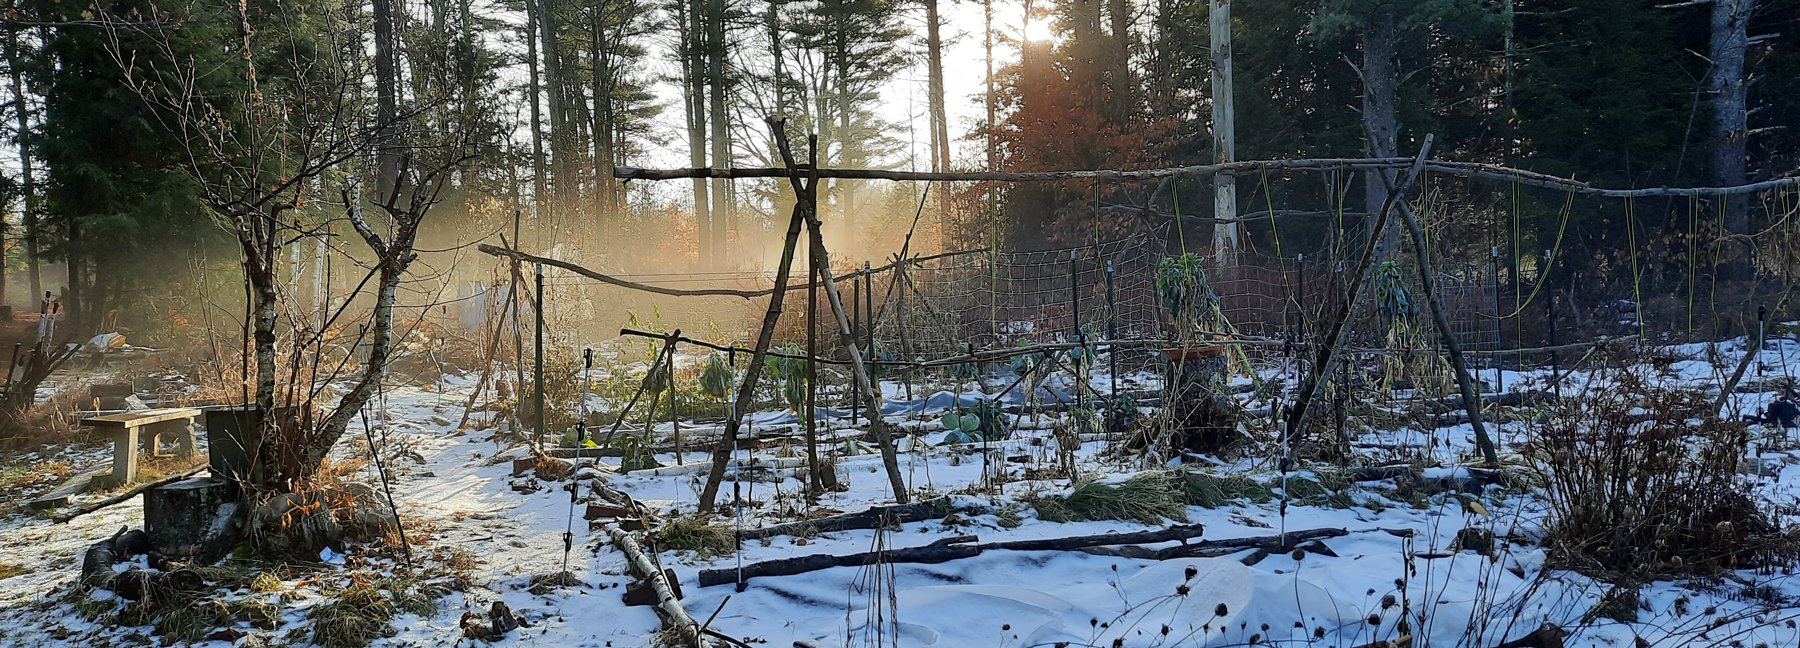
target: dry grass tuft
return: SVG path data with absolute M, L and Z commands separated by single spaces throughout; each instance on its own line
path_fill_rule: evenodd
M 1055 522 L 1090 520 L 1128 520 L 1151 524 L 1159 524 L 1166 520 L 1187 521 L 1187 505 L 1183 498 L 1184 488 L 1176 474 L 1165 472 L 1145 472 L 1113 485 L 1090 480 L 1079 481 L 1066 496 L 1049 496 L 1033 498 L 1030 502 L 1035 508 L 1040 519 Z

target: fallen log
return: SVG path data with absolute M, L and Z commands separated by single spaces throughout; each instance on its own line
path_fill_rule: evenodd
M 109 497 L 96 502 L 84 505 L 68 512 L 56 515 L 51 519 L 56 523 L 66 523 L 77 517 L 124 502 L 150 489 L 189 478 L 207 467 L 204 463 L 184 472 L 141 485 L 126 492 Z
M 667 581 L 664 572 L 656 567 L 629 533 L 619 528 L 615 528 L 610 530 L 614 545 L 627 557 L 628 565 L 633 576 L 644 582 L 656 596 L 657 602 L 653 607 L 662 619 L 664 626 L 675 632 L 684 645 L 706 648 L 709 644 L 703 637 L 699 624 L 687 613 Z
M 1039 551 L 1052 550 L 1076 550 L 1094 546 L 1181 541 L 1203 534 L 1203 525 L 1191 524 L 1145 531 L 1101 534 L 1060 538 L 1023 540 L 988 543 L 977 543 L 977 536 L 959 536 L 941 539 L 926 546 L 884 551 L 880 553 L 868 552 L 843 556 L 823 554 L 757 563 L 743 567 L 742 577 L 795 575 L 839 566 L 863 566 L 877 560 L 885 564 L 902 563 L 917 563 L 932 564 L 974 556 L 988 550 Z M 701 571 L 700 578 L 701 587 L 738 581 L 739 570 L 733 568 Z
M 882 526 L 942 518 L 950 512 L 948 505 L 940 506 L 932 501 L 905 505 L 879 506 L 860 512 L 780 524 L 758 529 L 741 530 L 736 534 L 739 540 L 768 538 L 785 535 L 796 535 L 876 528 Z
M 1209 557 L 1244 549 L 1261 549 L 1271 552 L 1286 552 L 1308 541 L 1348 535 L 1351 531 L 1341 528 L 1326 528 L 1295 531 L 1280 535 L 1234 538 L 1187 543 L 1187 539 L 1201 535 L 1202 525 L 1194 524 L 1140 532 L 1112 533 L 1052 539 L 1014 541 L 978 544 L 975 535 L 944 538 L 922 547 L 844 555 L 820 554 L 755 563 L 741 567 L 742 578 L 796 575 L 834 567 L 863 566 L 878 560 L 884 564 L 907 563 L 935 564 L 978 555 L 987 550 L 1081 550 L 1093 547 L 1174 541 L 1179 540 L 1185 544 L 1156 551 L 1144 550 L 1143 558 L 1161 560 L 1189 557 Z M 736 568 L 700 570 L 699 583 L 703 587 L 736 582 L 741 571 Z M 1401 537 L 1411 537 L 1412 529 L 1373 529 Z
M 907 563 L 934 564 L 979 555 L 982 551 L 975 536 L 958 536 L 941 539 L 926 546 L 842 555 L 818 554 L 756 563 L 738 568 L 700 570 L 699 585 L 705 587 L 737 582 L 740 576 L 745 580 L 756 577 L 797 575 L 835 567 L 859 567 L 878 562 L 884 564 Z
M 1026 551 L 1055 550 L 1073 550 L 1096 546 L 1150 543 L 1187 540 L 1202 535 L 1205 526 L 1196 523 L 1153 530 L 1060 538 L 1012 541 L 981 544 L 982 549 Z
M 1194 557 L 1212 557 L 1245 549 L 1261 549 L 1273 553 L 1290 551 L 1303 542 L 1349 535 L 1349 530 L 1342 528 L 1318 528 L 1291 532 L 1284 534 L 1199 541 L 1157 551 L 1154 559 L 1161 560 Z
M 1396 465 L 1353 468 L 1348 471 L 1348 475 L 1351 480 L 1360 482 L 1385 480 L 1390 479 L 1412 481 L 1416 483 L 1435 485 L 1446 490 L 1461 490 L 1467 492 L 1479 492 L 1488 485 L 1500 484 L 1504 485 L 1511 482 L 1512 476 L 1502 470 L 1461 466 L 1461 470 L 1466 471 L 1467 476 L 1458 475 L 1439 477 L 1426 477 L 1416 472 L 1413 466 L 1402 464 Z

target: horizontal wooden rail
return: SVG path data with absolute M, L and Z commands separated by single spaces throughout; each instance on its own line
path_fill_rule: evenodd
M 1226 163 L 1136 170 L 1083 170 L 1023 172 L 994 171 L 933 172 L 872 169 L 820 168 L 726 168 L 649 169 L 625 166 L 614 167 L 615 179 L 656 181 L 699 178 L 739 179 L 807 177 L 903 181 L 1000 182 L 1053 182 L 1087 180 L 1134 182 L 1189 176 L 1208 176 L 1224 173 L 1248 173 L 1274 171 L 1312 172 L 1406 168 L 1414 162 L 1413 158 L 1392 157 L 1386 158 L 1322 158 L 1242 161 Z M 1782 188 L 1800 188 L 1800 176 L 1789 175 L 1760 182 L 1726 187 L 1665 187 L 1626 189 L 1600 188 L 1578 180 L 1494 164 L 1429 160 L 1424 167 L 1431 173 L 1549 188 L 1578 194 L 1609 198 L 1629 198 L 1675 196 L 1716 196 L 1753 193 Z
M 540 263 L 547 266 L 561 268 L 601 282 L 625 288 L 672 296 L 729 296 L 747 299 L 772 295 L 773 289 L 740 289 L 718 288 L 683 289 L 634 282 L 589 269 L 574 263 L 530 254 L 489 244 L 480 244 L 477 248 L 480 252 L 499 257 L 508 258 L 527 263 Z M 916 264 L 932 260 L 987 252 L 989 248 L 977 248 L 909 258 L 904 261 L 897 261 L 873 268 L 854 272 L 850 276 L 858 276 L 889 271 L 903 264 Z M 815 284 L 789 284 L 787 291 L 804 290 Z

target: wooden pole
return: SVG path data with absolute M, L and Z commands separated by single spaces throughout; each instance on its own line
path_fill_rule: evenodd
M 1354 314 L 1358 296 L 1371 275 L 1374 267 L 1373 262 L 1380 252 L 1381 233 L 1388 225 L 1395 202 L 1402 198 L 1422 172 L 1434 139 L 1433 135 L 1427 134 L 1412 168 L 1397 190 L 1388 193 L 1369 238 L 1370 243 L 1364 248 L 1354 272 L 1346 276 L 1355 278 L 1338 308 L 1325 327 L 1326 334 L 1316 349 L 1312 372 L 1307 375 L 1297 395 L 1294 407 L 1289 419 L 1288 442 L 1291 448 L 1297 447 L 1299 438 L 1304 435 L 1314 410 L 1310 406 L 1323 384 L 1322 377 L 1330 374 L 1332 369 L 1336 367 L 1349 336 L 1345 335 L 1345 327 Z
M 1480 414 L 1481 400 L 1466 362 L 1460 342 L 1451 326 L 1446 311 L 1436 292 L 1434 276 L 1426 238 L 1409 205 L 1401 200 L 1395 202 L 1412 241 L 1420 279 L 1432 317 L 1448 350 L 1449 356 L 1479 449 L 1487 465 L 1498 466 L 1497 452 L 1492 439 L 1489 435 Z M 1390 184 L 1389 191 L 1395 190 Z
M 797 201 L 785 236 L 781 260 L 777 270 L 774 290 L 764 317 L 744 379 L 740 384 L 719 442 L 713 453 L 711 469 L 701 495 L 698 511 L 711 512 L 744 416 L 751 406 L 755 388 L 760 378 L 768 349 L 787 294 L 786 289 L 801 229 L 813 205 L 803 198 Z M 771 123 L 774 132 L 783 134 L 785 123 Z M 807 191 L 811 189 L 813 181 L 803 184 Z
M 730 296 L 748 299 L 771 295 L 775 289 L 746 290 L 721 288 L 687 289 L 671 288 L 629 281 L 589 269 L 566 261 L 524 253 L 513 249 L 485 244 L 479 244 L 476 250 L 489 255 L 509 258 L 519 262 L 530 262 L 564 269 L 601 282 L 625 288 L 671 296 Z M 954 251 L 914 258 L 911 262 L 916 262 L 989 252 L 987 248 Z M 899 267 L 899 261 L 870 269 L 870 272 L 887 272 Z M 811 288 L 813 285 L 788 285 L 784 290 L 793 291 Z
M 897 503 L 902 504 L 910 503 L 910 495 L 904 484 L 890 430 L 880 412 L 880 397 L 869 372 L 856 346 L 856 342 L 839 292 L 830 270 L 829 255 L 823 241 L 821 224 L 814 209 L 806 209 L 804 214 L 811 241 L 811 247 L 827 299 L 837 320 L 842 342 L 849 352 L 857 389 L 865 394 L 871 433 L 878 443 Z M 790 178 L 803 203 L 816 203 L 815 181 L 802 184 L 798 178 Z M 782 156 L 790 167 L 796 166 L 784 130 L 774 129 Z M 816 142 L 812 148 L 812 155 L 817 156 Z
M 806 322 L 807 330 L 807 368 L 806 401 L 804 407 L 806 422 L 805 430 L 810 487 L 812 494 L 824 493 L 828 484 L 835 485 L 835 473 L 828 478 L 822 472 L 818 451 L 816 400 L 817 370 L 817 280 L 818 274 L 815 257 L 808 252 L 809 279 Z
M 1141 182 L 1177 177 L 1203 177 L 1223 173 L 1240 174 L 1269 171 L 1320 172 L 1353 170 L 1358 171 L 1410 168 L 1416 160 L 1408 157 L 1372 158 L 1320 158 L 1237 161 L 1226 163 L 1125 171 L 1108 169 L 1030 172 L 995 172 L 989 171 L 937 172 L 850 168 L 816 169 L 820 178 L 907 181 L 978 182 L 1062 182 L 1074 180 L 1097 180 L 1121 182 Z M 1425 169 L 1435 174 L 1555 189 L 1588 196 L 1616 198 L 1683 196 L 1721 196 L 1754 193 L 1782 188 L 1800 188 L 1800 175 L 1792 175 L 1754 183 L 1723 187 L 1665 187 L 1630 189 L 1608 189 L 1593 186 L 1585 182 L 1496 164 L 1441 161 L 1425 162 Z M 809 178 L 812 172 L 783 168 L 709 168 L 653 169 L 619 166 L 614 168 L 614 177 L 623 180 L 671 180 L 695 178 Z

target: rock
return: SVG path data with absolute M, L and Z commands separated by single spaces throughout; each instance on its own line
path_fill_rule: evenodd
M 277 555 L 307 561 L 316 561 L 321 550 L 328 547 L 341 552 L 344 531 L 334 518 L 321 493 L 285 493 L 269 499 L 255 509 L 251 516 L 251 536 L 265 549 Z
M 1458 532 L 1451 546 L 1452 551 L 1470 550 L 1484 556 L 1492 556 L 1495 548 L 1495 537 L 1492 530 L 1473 527 L 1465 527 Z
M 158 552 L 169 556 L 192 557 L 204 563 L 210 563 L 230 553 L 242 541 L 243 519 L 238 487 L 228 479 L 209 477 L 197 477 L 168 484 L 146 491 L 144 495 L 144 516 L 145 531 L 153 548 Z
M 1565 648 L 1564 639 L 1567 635 L 1566 631 L 1554 624 L 1546 622 L 1536 630 L 1518 639 L 1499 644 L 1494 648 Z

